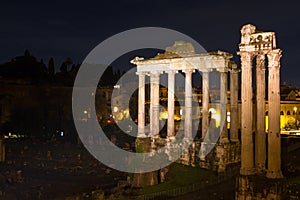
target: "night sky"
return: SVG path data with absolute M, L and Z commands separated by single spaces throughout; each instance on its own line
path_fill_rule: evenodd
M 163 27 L 173 29 L 188 35 L 200 43 L 207 51 L 224 50 L 234 54 L 235 60 L 239 60 L 236 53 L 240 39 L 240 29 L 243 24 L 252 23 L 260 30 L 269 31 L 275 31 L 277 35 L 277 46 L 283 50 L 282 65 L 282 81 L 300 87 L 300 72 L 298 48 L 300 32 L 300 3 L 294 0 L 276 1 L 202 1 L 179 0 L 169 1 L 144 1 L 130 0 L 118 1 L 114 0 L 106 1 L 52 1 L 48 2 L 40 1 L 18 1 L 1 2 L 0 23 L 0 62 L 6 62 L 19 55 L 23 54 L 26 48 L 39 59 L 43 58 L 46 64 L 51 56 L 55 58 L 57 68 L 66 57 L 71 57 L 74 63 L 81 63 L 87 54 L 100 42 L 113 35 L 129 29 L 148 26 Z

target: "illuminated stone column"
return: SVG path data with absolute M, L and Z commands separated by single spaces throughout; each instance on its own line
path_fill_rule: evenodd
M 271 51 L 267 54 L 268 58 L 268 67 L 269 71 L 268 82 L 268 137 L 268 167 L 266 176 L 269 178 L 282 178 L 283 176 L 281 170 L 281 151 L 280 128 L 280 67 L 281 49 L 276 49 Z
M 168 75 L 168 119 L 167 130 L 167 134 L 168 138 L 174 137 L 175 130 L 174 121 L 174 112 L 175 88 L 175 77 L 176 71 L 167 71 Z
M 250 175 L 255 173 L 254 165 L 253 142 L 253 132 L 252 128 L 253 110 L 253 103 L 252 99 L 253 95 L 252 86 L 252 54 L 248 52 L 238 52 L 241 57 L 242 77 L 242 92 L 241 96 L 242 100 L 241 107 L 241 145 L 241 168 L 240 173 L 243 175 Z
M 150 73 L 150 108 L 151 112 L 150 117 L 150 132 L 151 136 L 160 136 L 158 135 L 159 133 L 159 86 L 160 76 L 160 72 L 154 71 Z
M 238 75 L 239 71 L 240 70 L 236 69 L 236 64 L 234 64 L 235 66 L 235 68 L 231 69 L 230 72 L 230 140 L 234 142 L 237 142 L 238 140 L 238 131 L 239 125 L 238 106 Z
M 220 141 L 224 143 L 230 141 L 228 140 L 227 123 L 227 70 L 221 70 L 220 73 L 220 124 L 221 122 L 220 131 Z
M 138 97 L 138 137 L 144 137 L 145 135 L 145 73 L 140 73 L 142 72 L 138 73 L 139 79 Z
M 184 135 L 185 139 L 190 140 L 192 139 L 192 76 L 193 70 L 191 69 L 186 69 L 188 70 L 184 70 L 185 76 L 185 105 L 184 122 L 184 126 L 185 130 L 184 131 Z
M 202 139 L 204 140 L 205 137 L 208 130 L 209 124 L 209 71 L 203 71 L 202 76 Z
M 256 58 L 256 126 L 255 147 L 255 165 L 257 172 L 261 173 L 265 170 L 266 152 L 266 142 L 265 121 L 265 54 L 259 54 Z

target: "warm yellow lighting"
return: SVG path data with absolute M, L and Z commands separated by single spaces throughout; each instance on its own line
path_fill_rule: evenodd
M 116 117 L 116 121 L 120 121 L 123 120 L 124 116 L 122 112 L 118 112 L 120 113 L 117 113 Z
M 177 115 L 175 115 L 174 118 L 174 120 L 178 121 L 181 120 L 181 117 Z
M 162 112 L 160 112 L 160 117 L 159 115 L 160 120 L 164 119 L 168 119 L 168 112 L 166 111 Z
M 213 108 L 210 108 L 209 111 L 210 112 L 213 114 L 217 113 L 215 112 L 217 111 Z
M 214 108 L 210 108 L 209 111 L 211 114 L 211 118 L 215 120 L 216 124 L 216 127 L 219 127 L 220 125 L 220 121 L 221 119 L 219 109 L 218 111 Z
M 83 110 L 85 111 L 82 113 L 87 114 L 88 113 L 87 110 Z
M 130 116 L 129 108 L 128 108 L 123 111 L 124 115 L 124 118 L 128 119 Z
M 114 112 L 118 112 L 118 107 L 115 106 L 113 109 Z
M 230 112 L 227 112 L 227 122 L 230 123 Z
M 227 116 L 227 122 L 230 123 L 230 116 Z

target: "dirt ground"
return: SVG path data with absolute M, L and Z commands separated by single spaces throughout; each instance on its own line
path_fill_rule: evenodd
M 67 196 L 82 194 L 96 189 L 109 190 L 117 186 L 119 180 L 126 180 L 127 175 L 123 173 L 111 169 L 105 166 L 91 156 L 83 147 L 59 142 L 46 142 L 27 140 L 21 141 L 6 141 L 6 162 L 0 164 L 0 184 L 1 194 L 0 199 L 63 199 Z
M 107 192 L 116 187 L 119 181 L 126 181 L 127 174 L 108 168 L 95 159 L 87 152 L 83 146 L 74 145 L 64 141 L 44 141 L 24 139 L 20 140 L 12 140 L 5 141 L 6 147 L 6 161 L 0 164 L 0 199 L 7 199 L 11 200 L 18 199 L 64 199 L 69 196 L 81 195 L 99 189 Z M 234 199 L 236 183 L 234 178 L 230 180 L 207 188 L 200 191 L 174 198 L 175 200 L 186 199 L 216 200 L 224 199 L 229 200 Z M 286 178 L 292 178 L 299 177 L 300 167 L 300 149 L 290 152 L 283 151 L 283 164 L 282 168 Z

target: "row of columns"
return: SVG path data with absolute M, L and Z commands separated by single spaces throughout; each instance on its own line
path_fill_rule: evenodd
M 268 164 L 266 176 L 270 178 L 282 178 L 281 167 L 280 127 L 280 64 L 281 50 L 277 49 L 270 51 L 266 54 L 262 52 L 261 53 L 249 52 L 240 52 L 242 69 L 242 98 L 241 135 L 241 175 L 249 175 L 265 171 L 266 167 L 266 157 L 268 160 Z M 265 85 L 265 54 L 268 58 L 268 122 L 269 126 L 268 131 L 268 151 L 266 147 L 265 116 Z M 256 85 L 255 110 L 253 107 L 252 70 L 252 60 L 256 55 Z M 253 134 L 255 131 L 255 149 L 254 151 Z M 254 130 L 253 127 L 253 119 L 255 119 Z M 252 116 L 254 112 L 256 116 Z M 265 155 L 267 151 L 269 155 Z
M 159 80 L 160 72 L 154 72 L 150 72 L 150 97 L 150 132 L 151 136 L 159 135 Z M 232 141 L 238 141 L 238 71 L 237 69 L 232 69 L 230 72 L 230 78 L 231 84 L 230 88 L 231 110 L 230 108 L 231 116 L 231 120 L 230 137 Z M 193 70 L 189 69 L 184 71 L 185 75 L 185 93 L 184 132 L 185 139 L 192 140 L 192 91 L 192 76 Z M 221 122 L 223 122 L 223 128 L 220 132 L 221 142 L 225 142 L 229 141 L 227 131 L 227 70 L 220 71 L 220 108 Z M 175 82 L 175 78 L 176 70 L 165 71 L 168 75 L 168 119 L 167 134 L 168 138 L 174 138 L 175 130 L 174 118 Z M 202 71 L 202 77 L 203 81 L 202 88 L 202 138 L 205 138 L 209 128 L 209 76 L 210 70 Z M 138 72 L 139 77 L 138 106 L 138 137 L 145 137 L 145 78 L 146 72 Z

